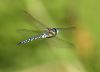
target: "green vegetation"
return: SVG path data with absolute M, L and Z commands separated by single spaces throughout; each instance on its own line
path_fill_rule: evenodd
M 99 0 L 93 0 L 95 1 L 87 0 L 42 0 L 0 0 L 0 72 L 17 72 L 21 69 L 30 68 L 34 66 L 34 67 L 38 65 L 48 63 L 57 61 L 59 64 L 59 61 L 64 61 L 67 63 L 77 67 L 82 68 L 82 71 L 79 72 L 85 72 L 85 70 L 88 72 L 100 72 L 100 58 L 99 54 L 100 48 L 99 50 L 100 44 L 99 46 L 100 41 L 99 26 L 100 28 L 99 22 L 100 24 L 99 18 L 100 20 Z M 81 49 L 81 46 L 79 46 L 80 48 L 80 50 L 77 51 L 77 49 L 76 45 L 78 45 L 74 39 L 75 38 L 74 33 L 77 30 L 70 30 L 62 32 L 58 35 L 62 40 L 62 41 L 55 38 L 49 39 L 44 39 L 33 41 L 27 44 L 18 46 L 16 44 L 22 40 L 26 39 L 27 37 L 23 35 L 18 34 L 16 31 L 19 29 L 29 29 L 38 30 L 42 29 L 41 25 L 40 25 L 32 20 L 26 15 L 24 14 L 24 10 L 28 12 L 33 16 L 40 21 L 45 25 L 49 27 L 62 27 L 60 28 L 67 27 L 71 26 L 82 27 L 84 31 L 84 29 L 87 28 L 86 32 L 89 30 L 91 36 L 93 40 L 92 39 L 93 42 L 91 46 L 85 48 L 89 48 L 88 51 L 88 53 L 81 55 L 80 56 L 80 52 L 78 53 Z M 76 16 L 78 16 L 76 20 L 75 18 L 75 22 L 72 18 L 71 23 L 69 19 L 70 17 L 75 11 Z M 71 42 L 76 46 L 71 46 L 65 42 L 67 41 Z

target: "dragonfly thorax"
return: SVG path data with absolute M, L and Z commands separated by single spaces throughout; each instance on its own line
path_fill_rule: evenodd
M 48 38 L 55 37 L 58 33 L 58 29 L 54 28 L 48 28 Z

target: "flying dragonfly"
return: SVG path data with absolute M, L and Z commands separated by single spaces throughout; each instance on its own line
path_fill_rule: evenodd
M 33 18 L 31 19 L 37 22 L 43 27 L 46 29 L 44 30 L 43 31 L 43 32 L 37 35 L 34 35 L 18 43 L 17 45 L 25 44 L 34 40 L 40 39 L 51 38 L 56 37 L 57 39 L 57 35 L 58 35 L 60 30 L 64 30 L 75 29 L 75 26 L 73 26 L 65 28 L 54 28 L 56 27 L 53 28 L 45 26 L 45 25 L 35 18 L 30 14 L 26 11 L 23 11 L 29 16 L 31 17 L 29 18 Z M 26 30 L 25 28 L 24 30 Z M 33 30 L 33 32 L 34 32 L 34 31 Z M 58 39 L 59 39 L 59 38 L 58 37 Z M 71 43 L 70 42 L 70 44 L 71 44 Z

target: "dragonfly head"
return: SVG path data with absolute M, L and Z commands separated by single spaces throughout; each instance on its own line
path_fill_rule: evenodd
M 60 31 L 56 28 L 52 28 L 54 32 L 55 31 L 57 33 Z
M 58 33 L 60 31 L 58 29 L 54 28 L 48 28 L 49 32 L 53 32 Z

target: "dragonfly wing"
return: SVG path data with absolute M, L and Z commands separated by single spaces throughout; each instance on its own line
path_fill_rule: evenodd
M 34 23 L 34 22 L 38 24 L 40 27 L 45 28 L 49 28 L 47 26 L 34 17 L 28 12 L 26 11 L 24 11 L 25 16 L 29 19 Z
M 62 30 L 75 30 L 77 28 L 74 26 L 70 26 L 72 27 L 61 28 L 57 28 L 55 29 Z
M 16 31 L 18 32 L 16 33 L 18 33 L 23 36 L 28 36 L 26 37 L 39 34 L 43 32 L 44 31 L 46 30 L 32 30 L 24 29 L 20 29 Z
M 73 46 L 75 45 L 71 42 L 63 39 L 57 36 L 55 37 L 58 41 L 59 40 L 69 45 L 69 46 Z
M 62 28 L 55 28 L 58 29 L 59 32 L 55 38 L 59 40 L 64 42 L 65 43 L 66 43 L 71 46 L 74 46 L 73 42 L 72 44 L 73 38 L 73 33 L 74 35 L 73 31 L 75 31 L 76 27 L 74 26 L 70 26 L 72 27 Z M 71 42 L 70 43 L 70 41 L 71 41 Z
M 70 27 L 62 28 L 56 28 L 58 31 L 59 32 L 58 35 L 61 35 L 67 37 L 71 37 L 72 34 L 73 36 L 73 34 L 76 29 L 76 27 L 74 26 Z

